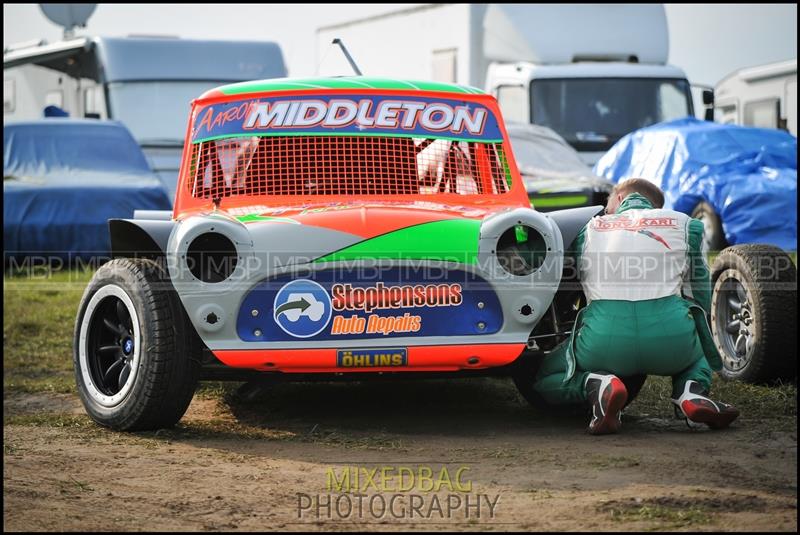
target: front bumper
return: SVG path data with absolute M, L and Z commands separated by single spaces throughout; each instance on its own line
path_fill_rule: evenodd
M 476 370 L 509 365 L 521 355 L 525 347 L 524 344 L 490 344 L 423 346 L 412 346 L 405 348 L 406 362 L 402 365 L 380 365 L 380 359 L 365 359 L 351 364 L 343 363 L 343 355 L 353 354 L 355 358 L 359 358 L 358 349 L 329 348 L 282 350 L 218 350 L 213 353 L 225 365 L 235 368 L 243 368 L 269 372 L 299 373 L 362 372 L 450 372 L 466 370 Z M 389 355 L 397 346 L 391 346 L 382 350 Z

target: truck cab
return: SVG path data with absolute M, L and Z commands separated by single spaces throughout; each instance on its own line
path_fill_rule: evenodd
M 487 78 L 487 90 L 496 97 L 505 120 L 546 126 L 555 131 L 578 151 L 583 161 L 591 166 L 615 143 L 627 133 L 660 122 L 694 115 L 691 88 L 682 70 L 668 65 L 651 65 L 627 62 L 580 62 L 552 65 L 527 62 L 505 63 L 494 63 L 490 65 Z
M 587 164 L 594 165 L 601 155 L 624 135 L 640 128 L 664 121 L 694 115 L 692 92 L 684 71 L 668 64 L 669 48 L 668 22 L 663 5 L 580 5 L 546 5 L 532 6 L 503 4 L 489 6 L 484 17 L 484 51 L 489 62 L 484 89 L 496 97 L 506 120 L 532 123 L 551 128 L 576 149 Z
M 339 75 L 350 71 L 343 57 L 327 53 L 334 37 L 346 41 L 362 71 L 374 76 L 418 78 L 480 87 L 497 98 L 506 121 L 532 123 L 553 129 L 579 151 L 583 160 L 591 165 L 623 135 L 644 126 L 694 114 L 692 94 L 684 72 L 668 64 L 669 48 L 668 20 L 662 4 L 501 4 L 428 4 L 326 26 L 317 30 L 317 57 L 328 59 L 320 64 L 321 74 Z M 710 106 L 713 97 L 703 94 L 703 103 Z M 408 28 L 417 29 L 412 40 L 408 38 Z M 375 36 L 380 36 L 381 46 L 375 46 Z

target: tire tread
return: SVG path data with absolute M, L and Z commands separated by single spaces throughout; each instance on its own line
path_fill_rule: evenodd
M 757 383 L 796 378 L 797 365 L 796 298 L 796 268 L 788 255 L 781 248 L 762 244 L 743 244 L 725 248 L 714 261 L 711 271 L 712 284 L 716 283 L 721 274 L 728 269 L 737 269 L 745 278 L 754 301 L 753 305 L 757 320 L 757 345 L 750 363 L 739 373 L 731 373 L 723 368 L 720 375 L 729 379 L 738 379 L 748 382 Z M 790 268 L 771 273 L 762 269 L 764 257 L 776 260 L 780 258 L 789 263 Z M 787 296 L 785 286 L 793 286 L 793 295 Z M 712 296 L 712 303 L 716 302 L 716 296 Z
M 119 258 L 104 264 L 96 273 L 83 296 L 76 325 L 74 357 L 76 378 L 84 405 L 92 418 L 101 424 L 121 431 L 150 430 L 174 426 L 184 414 L 192 399 L 199 377 L 198 345 L 199 339 L 188 319 L 178 298 L 162 268 L 154 260 Z M 140 329 L 147 329 L 147 336 L 142 335 L 140 342 L 147 340 L 147 346 L 140 349 L 141 358 L 139 371 L 142 388 L 132 390 L 129 395 L 135 397 L 124 402 L 109 414 L 95 410 L 83 392 L 78 360 L 78 336 L 84 310 L 92 294 L 105 283 L 119 283 L 128 292 L 135 292 L 145 308 L 140 314 Z

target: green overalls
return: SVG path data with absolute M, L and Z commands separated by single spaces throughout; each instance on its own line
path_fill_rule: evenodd
M 710 307 L 711 290 L 709 273 L 702 248 L 704 227 L 701 221 L 690 219 L 686 227 L 684 247 L 688 256 L 688 279 L 693 300 L 677 295 L 641 300 L 595 299 L 579 313 L 571 338 L 560 345 L 544 359 L 535 379 L 535 389 L 550 404 L 572 404 L 586 401 L 584 383 L 589 372 L 606 372 L 622 377 L 641 374 L 671 376 L 673 380 L 673 397 L 678 398 L 687 380 L 695 380 L 709 390 L 713 370 L 721 369 L 721 360 L 707 323 L 706 314 Z M 616 214 L 631 210 L 653 210 L 647 198 L 635 193 L 625 197 Z M 583 228 L 571 248 L 578 263 L 583 250 L 587 227 Z

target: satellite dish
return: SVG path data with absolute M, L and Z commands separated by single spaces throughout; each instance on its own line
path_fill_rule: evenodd
M 64 36 L 67 37 L 71 35 L 74 28 L 79 27 L 85 27 L 88 20 L 96 8 L 96 4 L 39 4 L 42 11 L 48 19 L 58 25 L 64 27 Z

